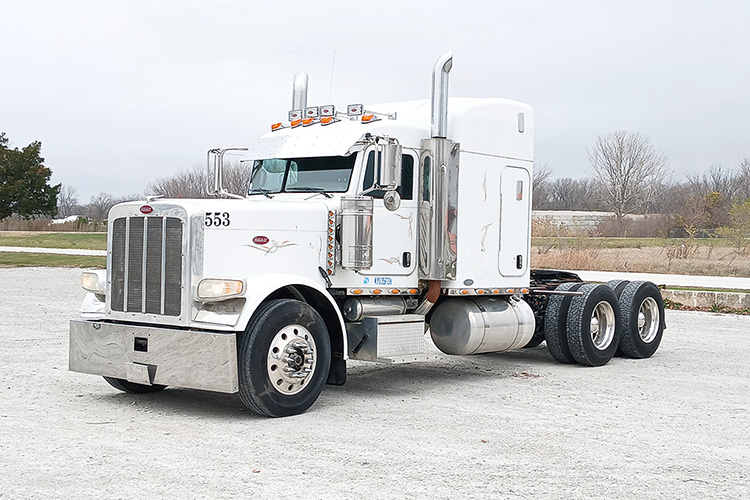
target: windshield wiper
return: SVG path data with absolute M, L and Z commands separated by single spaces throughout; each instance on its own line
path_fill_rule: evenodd
M 258 193 L 262 194 L 268 198 L 271 199 L 272 197 L 270 193 L 273 192 L 269 190 L 262 188 L 253 188 L 248 191 L 248 194 L 258 194 Z
M 315 187 L 296 186 L 294 187 L 287 187 L 285 191 L 292 192 L 290 191 L 308 192 L 312 192 L 323 195 L 327 198 L 331 198 L 334 196 L 326 192 L 323 188 Z

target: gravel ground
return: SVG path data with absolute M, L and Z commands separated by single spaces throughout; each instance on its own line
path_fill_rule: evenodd
M 601 369 L 556 364 L 543 346 L 518 352 L 464 357 L 445 357 L 436 361 L 392 367 L 350 362 L 349 381 L 344 387 L 328 387 L 307 414 L 283 419 L 263 419 L 244 409 L 237 396 L 173 388 L 158 394 L 135 396 L 117 392 L 98 377 L 67 372 L 67 320 L 76 315 L 83 293 L 78 285 L 80 269 L 0 269 L 0 498 L 354 498 L 748 498 L 750 492 L 750 317 L 668 311 L 668 328 L 661 348 L 653 358 L 639 361 L 617 358 Z

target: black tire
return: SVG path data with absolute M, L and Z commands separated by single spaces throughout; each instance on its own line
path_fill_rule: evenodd
M 291 299 L 271 300 L 257 311 L 244 333 L 239 336 L 238 353 L 239 394 L 243 403 L 255 413 L 272 417 L 282 417 L 303 413 L 317 400 L 324 386 L 330 369 L 331 357 L 330 338 L 324 322 L 318 313 L 306 303 Z M 305 377 L 307 367 L 311 369 Z
M 538 346 L 545 340 L 543 336 L 541 337 L 532 337 L 528 344 L 522 347 L 524 348 L 533 348 Z
M 619 301 L 619 299 L 621 294 L 623 290 L 630 282 L 629 280 L 610 280 L 607 284 L 608 287 L 612 288 Z M 619 345 L 615 353 L 615 357 L 620 357 L 625 356 Z M 621 314 L 623 314 L 623 310 L 621 306 Z
M 546 341 L 548 350 L 554 359 L 562 363 L 572 364 L 576 362 L 568 346 L 567 337 L 567 321 L 568 309 L 573 296 L 553 295 L 549 298 L 545 314 L 545 320 L 544 328 Z M 570 282 L 559 285 L 556 289 L 558 291 L 576 291 L 585 284 L 579 282 Z
M 570 304 L 567 321 L 567 335 L 568 345 L 575 360 L 580 364 L 586 366 L 603 366 L 611 360 L 619 344 L 621 321 L 620 307 L 614 291 L 606 285 L 594 284 L 585 284 L 579 291 L 583 292 L 582 296 L 574 297 Z M 591 329 L 596 326 L 596 330 Z
M 159 392 L 163 390 L 168 386 L 164 385 L 148 385 L 135 383 L 122 379 L 107 377 L 103 377 L 105 381 L 115 388 L 121 391 L 133 394 L 142 394 Z
M 623 291 L 619 300 L 622 316 L 622 324 L 620 346 L 623 353 L 628 357 L 640 359 L 650 357 L 656 352 L 660 344 L 665 326 L 665 316 L 663 299 L 660 291 L 656 285 L 651 282 L 636 281 L 629 284 Z
M 612 280 L 607 282 L 607 286 L 611 288 L 614 292 L 617 297 L 619 298 L 623 290 L 631 281 L 625 280 Z

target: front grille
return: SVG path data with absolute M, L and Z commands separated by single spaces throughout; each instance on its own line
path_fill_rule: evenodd
M 182 254 L 183 224 L 179 218 L 169 217 L 123 217 L 115 219 L 112 225 L 111 264 L 111 307 L 113 311 L 145 313 L 169 316 L 179 316 L 181 311 L 182 272 L 183 268 Z

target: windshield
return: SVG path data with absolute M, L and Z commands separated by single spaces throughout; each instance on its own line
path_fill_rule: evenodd
M 348 190 L 356 155 L 352 155 L 345 157 L 335 156 L 329 157 L 255 160 L 249 193 L 305 192 L 344 192 Z

